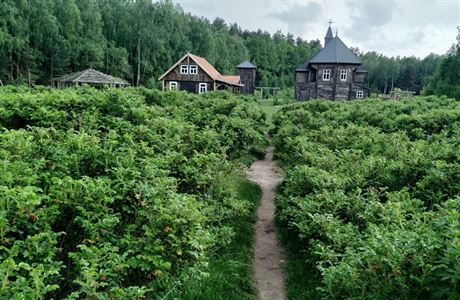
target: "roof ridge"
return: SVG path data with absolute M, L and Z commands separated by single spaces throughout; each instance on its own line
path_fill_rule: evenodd
M 333 35 L 331 27 L 329 26 L 325 37 L 328 38 L 333 38 Z
M 219 76 L 222 76 L 222 74 L 212 65 L 204 58 L 194 54 L 190 53 L 189 52 L 189 56 L 206 72 L 212 79 L 217 80 Z M 207 64 L 207 66 L 203 66 L 203 64 Z M 215 73 L 217 74 L 210 74 L 212 73 L 216 72 Z M 210 70 L 207 69 L 210 68 Z
M 335 60 L 338 61 L 338 47 L 335 47 Z M 335 36 L 334 38 L 333 36 L 333 42 L 335 39 L 336 44 L 337 43 L 341 40 L 337 37 L 339 36 Z
M 333 38 L 321 49 L 311 58 L 309 63 L 330 63 L 353 64 L 362 64 L 361 60 L 354 52 L 350 50 L 342 40 L 337 36 Z
M 89 70 L 91 69 L 87 69 L 80 72 L 82 73 L 79 75 L 73 80 L 71 81 L 75 82 L 82 77 L 82 76 L 87 74 L 88 70 Z
M 159 77 L 159 80 L 161 80 L 168 74 L 178 65 L 180 64 L 180 62 L 188 56 L 191 54 L 188 52 L 174 64 L 173 65 L 173 66 L 168 69 L 164 74 Z
M 78 82 L 83 83 L 92 82 L 91 80 L 100 82 L 113 83 L 129 84 L 129 82 L 122 78 L 113 76 L 91 68 L 61 76 L 57 78 L 53 78 L 53 80 L 60 81 L 64 81 L 78 83 Z

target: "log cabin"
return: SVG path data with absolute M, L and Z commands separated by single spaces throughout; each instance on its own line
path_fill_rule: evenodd
M 203 93 L 208 91 L 221 90 L 227 90 L 236 93 L 249 93 L 254 90 L 255 82 L 255 70 L 255 66 L 248 62 L 245 62 L 238 66 L 239 73 L 244 72 L 244 82 L 241 81 L 240 75 L 223 75 L 212 66 L 205 58 L 189 53 L 187 53 L 158 79 L 163 82 L 163 90 L 182 90 L 194 93 Z

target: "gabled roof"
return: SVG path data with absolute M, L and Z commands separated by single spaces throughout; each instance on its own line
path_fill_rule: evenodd
M 360 58 L 354 53 L 341 41 L 339 37 L 336 36 L 325 45 L 325 47 L 318 52 L 316 54 L 309 62 L 310 64 L 315 63 L 327 63 L 350 64 L 354 64 L 358 65 L 363 63 Z
M 239 85 L 240 80 L 240 76 L 224 76 L 211 65 L 205 58 L 189 53 L 188 53 L 180 59 L 169 69 L 158 79 L 163 80 L 166 75 L 167 75 L 179 65 L 184 59 L 188 57 L 194 61 L 206 74 L 210 76 L 213 80 L 223 82 L 232 85 Z
M 189 54 L 189 57 L 199 65 L 213 80 L 220 80 L 218 79 L 222 76 L 219 71 L 216 70 L 206 59 L 193 54 Z
M 54 81 L 64 82 L 81 83 L 104 84 L 130 85 L 127 81 L 123 79 L 109 75 L 103 73 L 93 69 L 89 69 L 69 74 L 56 78 L 51 79 Z
M 189 55 L 191 54 L 188 53 L 186 54 L 181 58 L 172 66 L 162 75 L 160 76 L 158 80 L 163 80 L 163 78 L 167 75 L 174 69 Z
M 240 69 L 256 69 L 257 67 L 250 62 L 248 61 L 244 61 L 244 62 L 238 65 L 237 68 Z

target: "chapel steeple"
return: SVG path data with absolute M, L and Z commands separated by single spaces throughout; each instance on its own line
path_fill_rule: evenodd
M 331 27 L 332 22 L 333 23 L 330 19 L 329 21 L 329 25 L 325 38 L 324 48 L 333 38 L 333 35 Z

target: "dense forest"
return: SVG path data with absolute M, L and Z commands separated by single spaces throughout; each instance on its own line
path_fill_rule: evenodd
M 0 11 L 0 79 L 4 83 L 48 84 L 51 78 L 73 71 L 77 71 L 90 67 L 127 79 L 135 86 L 143 85 L 151 87 L 158 86 L 157 78 L 173 63 L 188 51 L 204 57 L 220 71 L 226 73 L 233 73 L 237 64 L 248 58 L 258 66 L 258 84 L 284 87 L 293 86 L 295 68 L 313 55 L 321 46 L 322 36 L 315 40 L 308 41 L 278 32 L 271 34 L 262 30 L 254 31 L 243 30 L 236 24 L 228 24 L 219 17 L 212 21 L 186 13 L 180 6 L 168 0 L 156 2 L 149 0 L 2 0 Z M 427 78 L 435 73 L 442 57 L 433 53 L 423 59 L 415 57 L 387 57 L 375 52 L 361 53 L 356 49 L 369 71 L 369 82 L 373 91 L 388 92 L 393 86 L 418 92 L 427 82 Z

